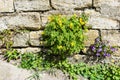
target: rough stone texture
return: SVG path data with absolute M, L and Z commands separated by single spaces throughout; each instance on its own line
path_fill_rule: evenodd
M 64 10 L 68 10 L 79 9 L 80 8 L 92 6 L 92 0 L 51 0 L 52 5 L 55 9 Z
M 94 0 L 94 5 L 101 13 L 101 14 L 111 18 L 120 20 L 120 0 Z
M 49 10 L 51 8 L 49 2 L 49 0 L 15 0 L 14 4 L 15 2 L 15 9 L 18 11 L 42 11 Z
M 116 30 L 102 30 L 101 32 L 102 40 L 108 40 L 110 43 L 110 45 L 115 46 L 120 46 L 120 32 Z
M 4 21 L 4 19 L 0 19 L 0 31 L 2 31 L 8 28 Z
M 1 25 L 3 29 L 10 28 L 20 27 L 29 29 L 33 30 L 37 30 L 40 29 L 41 26 L 40 25 L 41 21 L 40 23 L 40 17 L 39 13 L 21 13 L 19 14 L 9 14 L 5 16 L 1 17 L 0 18 L 0 23 L 3 23 L 1 24 L 0 25 Z
M 13 1 L 14 0 L 0 0 L 0 12 L 14 12 Z
M 118 49 L 113 55 L 113 56 L 118 57 L 120 57 L 120 48 L 118 48 Z
M 71 16 L 71 15 L 75 14 L 79 16 L 82 12 L 83 11 L 67 11 L 58 10 L 54 11 L 50 11 L 43 14 L 41 14 L 42 24 L 42 28 L 44 28 L 44 27 L 48 21 L 48 17 L 52 15 L 58 14 L 67 16 Z
M 91 26 L 92 24 L 92 28 L 97 29 L 119 29 L 119 23 L 117 21 L 110 19 L 102 17 L 91 17 L 88 22 Z
M 28 45 L 29 37 L 29 33 L 28 32 L 24 33 L 16 34 L 13 38 L 13 43 L 14 41 L 13 46 L 14 47 L 26 47 L 30 45 Z
M 87 38 L 85 41 L 85 46 L 91 46 L 89 45 L 94 44 L 94 40 L 99 36 L 99 32 L 96 30 L 90 30 L 86 33 L 84 34 L 88 37 Z
M 0 60 L 0 80 L 24 80 L 28 77 L 30 76 L 30 72 L 29 72 L 26 70 L 20 69 L 12 65 Z
M 23 54 L 24 53 L 36 53 L 41 51 L 41 48 L 27 47 L 29 48 L 26 48 L 16 49 L 17 51 Z
M 42 32 L 42 31 L 34 31 L 30 32 L 30 42 L 29 42 L 31 46 L 39 46 L 43 44 L 40 44 L 41 37 L 42 35 L 41 36 Z
M 88 10 L 88 9 L 84 11 L 85 13 L 89 15 L 89 17 L 88 24 L 92 26 L 93 29 L 119 29 L 120 28 L 119 24 L 120 23 L 115 20 L 105 17 L 102 16 L 104 15 L 99 14 L 101 13 L 96 12 L 93 10 Z

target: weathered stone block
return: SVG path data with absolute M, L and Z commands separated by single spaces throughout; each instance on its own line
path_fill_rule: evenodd
M 2 25 L 2 28 L 10 28 L 19 27 L 26 28 L 32 30 L 39 30 L 41 26 L 40 25 L 41 22 L 39 13 L 22 13 L 18 14 L 9 14 L 5 16 L 1 17 L 0 18 L 0 23 L 3 23 L 1 24 L 0 25 Z
M 43 31 L 33 31 L 31 32 L 30 33 L 30 41 L 29 42 L 31 46 L 40 46 L 41 44 L 40 43 L 40 39 L 42 35 L 41 36 L 42 32 Z
M 104 15 L 108 17 L 120 20 L 120 1 L 118 0 L 94 0 L 94 6 L 100 11 L 102 15 Z
M 118 57 L 120 58 L 120 48 L 118 48 L 118 49 L 113 55 L 113 56 Z
M 14 12 L 13 1 L 14 0 L 0 0 L 0 12 Z
M 109 41 L 111 46 L 120 46 L 120 32 L 117 30 L 102 30 L 101 32 L 102 40 L 108 40 Z
M 97 16 L 91 16 L 89 19 L 88 24 L 90 24 L 91 25 L 93 29 L 119 29 L 120 27 L 119 26 L 119 22 L 116 21 L 108 18 Z
M 98 36 L 99 38 L 99 32 L 96 30 L 90 30 L 86 33 L 84 34 L 88 37 L 87 38 L 85 41 L 85 46 L 90 46 L 92 43 L 93 45 L 95 40 Z
M 50 8 L 49 0 L 16 0 L 14 1 L 15 5 L 15 9 L 18 11 L 40 11 L 49 10 Z
M 33 74 L 31 73 L 29 72 L 31 71 L 24 70 L 16 67 L 10 64 L 5 62 L 6 61 L 1 61 L 0 59 L 0 80 L 24 80 Z
M 5 20 L 1 18 L 0 23 L 0 31 L 2 31 L 8 28 L 4 21 Z
M 29 37 L 29 33 L 25 32 L 27 33 L 22 33 L 16 34 L 13 38 L 13 43 L 14 41 L 13 47 L 27 47 L 28 45 Z
M 55 9 L 64 10 L 68 10 L 79 9 L 80 8 L 92 6 L 92 0 L 51 0 L 52 5 Z
M 41 48 L 36 48 L 28 47 L 28 48 L 16 49 L 17 51 L 23 54 L 24 53 L 36 53 L 41 51 Z

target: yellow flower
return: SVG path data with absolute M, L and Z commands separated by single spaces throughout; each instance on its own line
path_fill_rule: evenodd
M 75 14 L 72 16 L 77 17 L 77 15 Z
M 59 18 L 58 23 L 61 27 L 62 26 L 62 22 Z
M 70 23 L 70 27 L 72 30 L 73 24 L 73 23 Z
M 50 22 L 54 19 L 50 16 L 49 15 L 48 19 Z
M 40 41 L 40 45 L 44 44 L 43 43 L 43 41 Z
M 88 29 L 85 29 L 85 32 L 88 32 Z
M 75 42 L 71 42 L 71 46 L 75 46 Z
M 86 24 L 85 23 L 81 17 L 80 20 L 79 20 L 82 25 Z
M 40 34 L 44 35 L 45 34 L 44 31 Z
M 61 46 L 57 46 L 58 49 L 62 49 L 64 47 Z

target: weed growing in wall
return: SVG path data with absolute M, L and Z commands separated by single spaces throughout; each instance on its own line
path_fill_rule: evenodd
M 117 49 L 116 47 L 113 47 L 109 45 L 109 41 L 106 41 L 102 42 L 100 37 L 99 37 L 95 39 L 95 43 L 90 46 L 90 49 L 91 53 L 99 57 L 108 57 L 112 55 Z
M 45 46 L 49 47 L 48 51 L 47 53 L 52 55 L 56 55 L 62 58 L 66 58 L 66 56 L 69 56 L 75 53 L 79 53 L 84 47 L 84 43 L 85 37 L 84 32 L 87 31 L 88 27 L 87 25 L 86 27 L 86 25 L 88 18 L 85 14 L 82 14 L 79 18 L 78 16 L 74 14 L 73 16 L 69 17 L 64 16 L 60 15 L 53 15 L 49 17 L 49 22 L 47 24 L 43 33 L 43 38 L 45 42 Z

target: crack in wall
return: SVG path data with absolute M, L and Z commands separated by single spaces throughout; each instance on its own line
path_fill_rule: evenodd
M 54 10 L 57 10 L 53 7 L 52 3 L 52 0 L 49 0 L 50 7 Z

